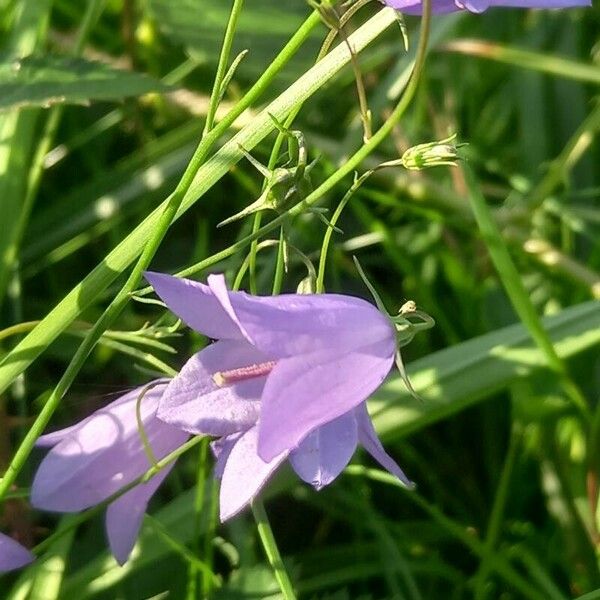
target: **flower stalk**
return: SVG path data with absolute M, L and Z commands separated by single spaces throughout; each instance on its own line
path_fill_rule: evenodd
M 296 600 L 296 595 L 290 578 L 288 574 L 280 554 L 264 505 L 261 500 L 255 499 L 251 505 L 258 532 L 269 563 L 273 570 L 285 600 Z

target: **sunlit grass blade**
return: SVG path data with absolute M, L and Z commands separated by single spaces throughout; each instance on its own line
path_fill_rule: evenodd
M 570 59 L 503 45 L 485 40 L 467 39 L 460 39 L 444 43 L 439 49 L 497 61 L 521 68 L 529 69 L 565 78 L 593 84 L 600 84 L 600 70 L 594 65 L 582 63 Z

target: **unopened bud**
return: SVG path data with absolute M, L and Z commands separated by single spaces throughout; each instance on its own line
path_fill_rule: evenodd
M 457 138 L 455 134 L 447 139 L 417 145 L 407 150 L 401 158 L 401 162 L 404 167 L 408 169 L 415 170 L 438 166 L 456 166 L 459 158 L 457 151 L 458 146 L 453 141 Z
M 309 275 L 300 281 L 297 287 L 297 294 L 316 294 L 316 279 L 313 275 Z
M 443 140 L 420 144 L 412 147 L 405 151 L 400 159 L 386 162 L 381 164 L 380 167 L 401 166 L 410 170 L 418 170 L 438 166 L 456 166 L 457 162 L 460 158 L 457 151 L 463 144 L 455 144 L 456 134 L 455 134 Z

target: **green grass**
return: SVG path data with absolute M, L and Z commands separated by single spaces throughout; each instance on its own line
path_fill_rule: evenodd
M 270 598 L 281 594 L 249 510 L 222 526 L 216 521 L 210 457 L 205 446 L 185 453 L 155 497 L 134 554 L 125 567 L 118 567 L 107 551 L 100 510 L 64 518 L 32 510 L 27 493 L 42 453 L 30 447 L 41 430 L 75 422 L 127 387 L 147 381 L 152 371 L 175 372 L 206 340 L 184 328 L 173 331 L 174 318 L 158 306 L 131 300 L 130 289 L 142 300 L 148 295 L 137 275 L 144 266 L 203 279 L 210 272 L 224 272 L 232 286 L 255 240 L 279 240 L 279 224 L 288 221 L 289 242 L 317 266 L 326 228 L 309 207 L 327 208 L 330 217 L 352 184 L 354 175 L 398 158 L 408 147 L 458 133 L 462 165 L 411 172 L 398 168 L 376 171 L 354 194 L 341 213 L 329 245 L 324 282 L 325 290 L 369 297 L 352 261 L 357 256 L 388 309 L 396 312 L 409 298 L 436 320 L 436 327 L 418 335 L 402 354 L 420 403 L 393 373 L 368 404 L 384 444 L 418 486 L 413 493 L 400 488 L 360 453 L 337 482 L 317 494 L 284 467 L 264 491 L 265 506 L 283 562 L 300 599 L 600 599 L 600 209 L 599 8 L 558 11 L 494 10 L 434 17 L 431 24 L 428 56 L 409 104 L 405 86 L 417 52 L 420 19 L 407 17 L 408 52 L 393 16 L 371 2 L 352 18 L 345 33 L 353 34 L 376 138 L 365 145 L 353 73 L 345 45 L 314 65 L 327 29 L 301 0 L 246 0 L 219 73 L 226 84 L 215 119 L 210 99 L 232 2 L 176 0 L 94 2 L 6 0 L 0 4 L 0 472 L 13 468 L 0 484 L 6 499 L 0 509 L 0 530 L 40 549 L 40 560 L 20 572 L 0 576 L 0 599 L 202 598 Z M 257 234 L 251 217 L 218 229 L 217 224 L 252 203 L 261 193 L 263 178 L 243 156 L 240 144 L 263 164 L 286 163 L 270 113 L 282 120 L 297 111 L 292 127 L 305 135 L 314 191 L 285 218 L 264 212 Z M 263 243 L 240 285 L 266 295 L 275 287 L 294 292 L 307 268 L 292 249 L 287 273 L 275 244 Z M 226 70 L 244 49 L 249 50 L 232 72 Z

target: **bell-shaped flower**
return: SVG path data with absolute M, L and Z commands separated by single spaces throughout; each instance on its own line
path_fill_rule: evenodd
M 272 297 L 260 297 L 228 290 L 222 275 L 209 275 L 208 285 L 159 273 L 148 273 L 146 277 L 160 297 L 172 311 L 192 328 L 218 341 L 191 359 L 168 387 L 159 405 L 158 417 L 189 432 L 223 436 L 245 431 L 258 420 L 257 453 L 267 464 L 297 447 L 311 432 L 359 406 L 381 383 L 392 367 L 396 351 L 396 330 L 391 320 L 368 302 L 355 297 L 333 294 L 308 295 L 288 294 Z
M 492 7 L 508 7 L 549 9 L 560 8 L 567 8 L 585 6 L 591 6 L 590 0 L 463 0 L 432 0 L 432 12 L 435 14 L 448 13 L 463 10 L 467 10 L 474 13 L 480 13 Z M 422 0 L 382 0 L 384 4 L 403 13 L 421 15 L 423 7 Z
M 10 537 L 0 533 L 0 572 L 4 572 L 18 569 L 28 564 L 33 561 L 35 557 L 32 553 Z
M 386 469 L 408 487 L 412 485 L 395 461 L 386 453 L 374 429 L 364 403 L 312 432 L 293 450 L 285 450 L 269 461 L 263 461 L 258 452 L 259 427 L 255 426 L 245 431 L 222 438 L 211 444 L 217 460 L 215 474 L 221 479 L 220 498 L 220 519 L 224 521 L 238 513 L 255 497 L 280 464 L 287 459 L 298 476 L 318 490 L 329 484 L 340 474 L 350 461 L 359 443 Z
M 148 471 L 152 465 L 152 459 L 160 460 L 183 444 L 188 437 L 186 433 L 156 418 L 158 403 L 168 380 L 158 380 L 147 386 L 135 389 L 71 427 L 39 437 L 37 446 L 52 448 L 36 471 L 31 492 L 31 503 L 38 509 L 60 512 L 77 512 L 103 502 Z M 108 505 L 106 516 L 106 529 L 110 547 L 117 561 L 122 564 L 127 560 L 136 541 L 149 500 L 172 468 L 172 463 L 146 482 L 133 487 Z

